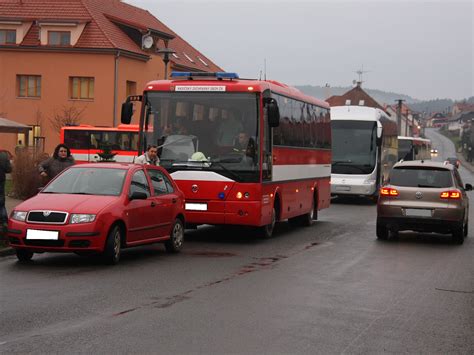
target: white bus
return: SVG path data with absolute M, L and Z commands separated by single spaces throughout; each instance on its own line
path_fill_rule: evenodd
M 398 160 L 410 161 L 415 160 L 431 160 L 431 141 L 428 139 L 416 137 L 398 136 Z
M 398 159 L 397 124 L 389 119 L 388 115 L 383 111 L 376 108 L 350 105 L 331 107 L 332 153 L 331 195 L 362 196 L 377 199 L 379 188 L 388 177 L 389 171 Z

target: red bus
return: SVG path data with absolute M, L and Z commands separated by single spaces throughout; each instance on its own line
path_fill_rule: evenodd
M 77 162 L 81 163 L 90 162 L 94 162 L 100 160 L 98 155 L 103 149 L 104 145 L 108 145 L 116 155 L 114 156 L 114 160 L 118 162 L 133 162 L 138 153 L 138 125 L 122 125 L 115 127 L 100 127 L 88 125 L 68 126 L 61 128 L 60 137 L 60 142 L 69 147 L 73 156 Z
M 271 237 L 276 221 L 289 220 L 290 224 L 311 225 L 319 210 L 330 206 L 331 136 L 329 106 L 326 102 L 305 95 L 296 89 L 274 81 L 242 80 L 234 73 L 172 73 L 172 80 L 161 80 L 148 83 L 143 95 L 129 97 L 122 107 L 122 123 L 130 123 L 133 110 L 133 101 L 142 101 L 139 131 L 144 133 L 139 143 L 139 151 L 149 144 L 159 145 L 160 165 L 167 169 L 185 195 L 186 221 L 189 227 L 204 224 L 254 226 L 263 236 Z M 241 139 L 247 144 L 246 150 L 236 149 L 236 142 Z

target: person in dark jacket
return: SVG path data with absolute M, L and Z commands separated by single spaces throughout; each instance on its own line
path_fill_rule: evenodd
M 11 172 L 12 169 L 8 155 L 4 152 L 0 152 L 0 225 L 2 228 L 7 221 L 8 216 L 5 205 L 5 186 L 6 174 Z
M 63 144 L 59 144 L 55 149 L 52 157 L 44 161 L 39 164 L 39 171 L 41 176 L 45 178 L 49 181 L 65 169 L 75 164 L 75 161 L 71 154 L 70 150 L 67 146 Z

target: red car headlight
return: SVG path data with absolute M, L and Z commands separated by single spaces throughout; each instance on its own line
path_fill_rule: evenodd
M 22 211 L 18 211 L 14 210 L 11 214 L 11 218 L 18 221 L 22 221 L 22 222 L 26 220 L 26 217 L 28 212 Z
M 71 217 L 70 222 L 71 224 L 88 223 L 92 222 L 95 220 L 96 216 L 95 214 L 72 214 Z

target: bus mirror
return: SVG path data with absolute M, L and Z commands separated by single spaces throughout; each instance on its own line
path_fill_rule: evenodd
M 130 124 L 133 114 L 133 103 L 131 102 L 126 102 L 122 104 L 121 115 L 121 123 L 124 124 Z
M 377 138 L 380 138 L 378 139 L 382 138 L 382 136 L 383 128 L 380 126 L 378 126 L 377 129 Z
M 275 99 L 271 98 L 266 98 L 265 101 L 267 110 L 268 122 L 270 127 L 277 127 L 279 126 L 280 116 L 278 105 Z

